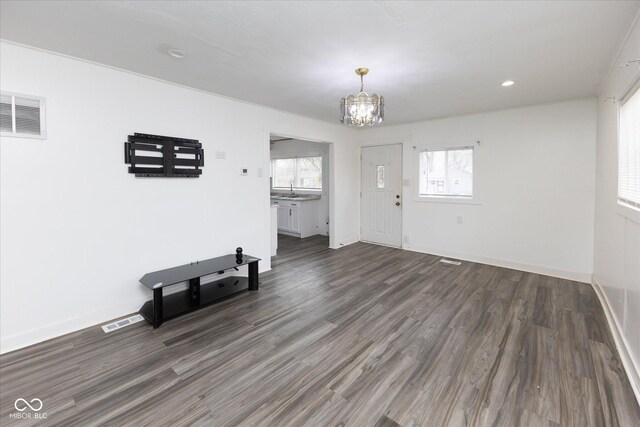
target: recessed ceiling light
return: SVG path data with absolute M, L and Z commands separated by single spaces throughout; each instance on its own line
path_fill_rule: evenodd
M 501 84 L 503 87 L 507 87 L 511 86 L 515 84 L 515 82 L 511 80 L 507 80 L 505 81 Z
M 182 50 L 174 48 L 170 48 L 172 49 L 168 49 L 167 54 L 173 57 L 178 59 L 182 59 L 186 57 L 186 55 Z

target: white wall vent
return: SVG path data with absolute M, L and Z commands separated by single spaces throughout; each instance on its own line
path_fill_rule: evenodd
M 443 258 L 440 261 L 440 262 L 445 264 L 454 265 L 458 266 L 462 264 L 461 263 L 460 261 Z
M 18 137 L 46 139 L 45 114 L 45 102 L 44 98 L 5 92 L 0 92 L 0 135 L 4 137 Z
M 133 316 L 110 323 L 102 326 L 103 332 L 108 333 L 141 321 L 145 319 L 139 314 Z

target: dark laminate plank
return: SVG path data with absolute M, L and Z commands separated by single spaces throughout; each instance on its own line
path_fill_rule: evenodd
M 0 356 L 0 425 L 19 424 L 8 418 L 16 398 L 40 397 L 48 414 L 46 424 L 71 426 L 110 425 L 216 425 L 321 426 L 325 425 L 434 426 L 615 426 L 640 425 L 640 411 L 624 372 L 597 296 L 588 285 L 524 272 L 465 262 L 456 267 L 439 263 L 440 257 L 359 243 L 336 250 L 327 250 L 328 238 L 320 236 L 298 239 L 281 236 L 279 255 L 272 260 L 275 268 L 261 276 L 261 292 L 246 293 L 174 320 L 155 330 L 143 322 L 106 335 L 97 326 Z M 38 420 L 20 421 L 20 425 L 37 425 Z
M 401 425 L 396 422 L 385 416 L 382 416 L 375 425 L 374 427 L 400 427 Z
M 570 426 L 601 426 L 606 425 L 596 380 L 577 376 L 572 372 L 561 368 L 560 373 L 560 424 Z
M 321 235 L 312 236 L 302 239 L 281 234 L 278 234 L 278 244 L 277 255 L 271 258 L 272 267 L 278 266 L 291 261 L 309 256 L 309 255 L 328 250 L 329 244 L 329 236 L 319 236 Z
M 300 374 L 284 385 L 282 392 L 273 397 L 258 410 L 250 414 L 243 422 L 248 424 L 285 425 L 296 425 L 314 414 L 307 408 L 323 406 L 327 404 L 338 404 L 342 407 L 348 402 L 327 387 L 332 378 L 339 372 L 348 367 L 352 360 L 365 353 L 372 343 L 364 341 L 350 342 L 343 340 L 341 350 L 325 354 L 320 358 L 312 356 L 313 350 L 321 347 L 326 347 L 326 343 L 332 336 L 317 341 L 318 344 L 324 341 L 325 345 L 319 345 L 315 343 L 303 350 L 309 355 L 305 357 L 303 353 L 298 358 L 306 368 Z M 339 340 L 347 337 L 334 337 Z
M 557 323 L 556 315 L 558 310 L 557 303 L 557 293 L 558 289 L 547 283 L 551 278 L 545 277 L 537 287 L 536 297 L 534 309 L 533 322 L 536 325 L 551 328 L 557 328 Z
M 522 396 L 522 407 L 533 413 L 553 422 L 559 422 L 560 416 L 559 378 L 558 353 L 558 334 L 556 330 L 535 325 L 525 341 L 524 350 L 519 359 L 519 369 L 521 378 L 520 387 L 520 392 Z
M 571 372 L 578 376 L 592 379 L 595 378 L 594 368 L 588 332 L 583 314 L 564 310 L 560 314 L 559 333 L 563 337 L 559 342 L 559 362 L 561 368 Z
M 598 306 L 595 310 L 584 314 L 584 319 L 587 331 L 590 339 L 604 344 L 611 349 L 615 349 L 616 346 L 608 326 L 605 315 L 602 309 Z
M 179 380 L 178 376 L 172 370 L 168 369 L 142 379 L 130 378 L 126 387 L 121 387 L 116 390 L 108 391 L 99 398 L 92 398 L 86 399 L 79 405 L 76 401 L 76 406 L 68 411 L 63 411 L 54 418 L 48 418 L 51 422 L 55 422 L 61 425 L 100 425 L 107 424 L 108 420 L 121 413 L 146 400 L 154 399 Z
M 591 348 L 594 362 L 598 388 L 602 405 L 602 409 L 606 425 L 619 426 L 635 426 L 640 425 L 640 409 L 631 389 L 631 387 L 623 369 L 622 363 L 617 353 L 612 349 L 601 342 L 591 341 Z
M 549 420 L 537 414 L 532 412 L 525 409 L 520 411 L 518 415 L 517 422 L 512 425 L 523 427 L 557 427 L 561 425 Z

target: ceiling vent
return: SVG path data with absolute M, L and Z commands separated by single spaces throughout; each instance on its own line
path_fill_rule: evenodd
M 46 139 L 45 124 L 45 103 L 44 98 L 4 92 L 0 93 L 0 135 L 4 137 L 18 137 Z

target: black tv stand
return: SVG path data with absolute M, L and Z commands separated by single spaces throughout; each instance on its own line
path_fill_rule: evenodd
M 244 291 L 257 291 L 259 287 L 258 258 L 241 254 L 232 254 L 145 274 L 140 280 L 142 284 L 153 291 L 153 300 L 146 302 L 140 310 L 140 314 L 152 324 L 154 328 L 158 328 L 164 321 L 199 309 Z M 200 283 L 201 277 L 234 269 L 243 265 L 248 265 L 248 277 L 231 276 L 205 284 Z M 186 281 L 189 281 L 189 289 L 163 296 L 163 288 Z

